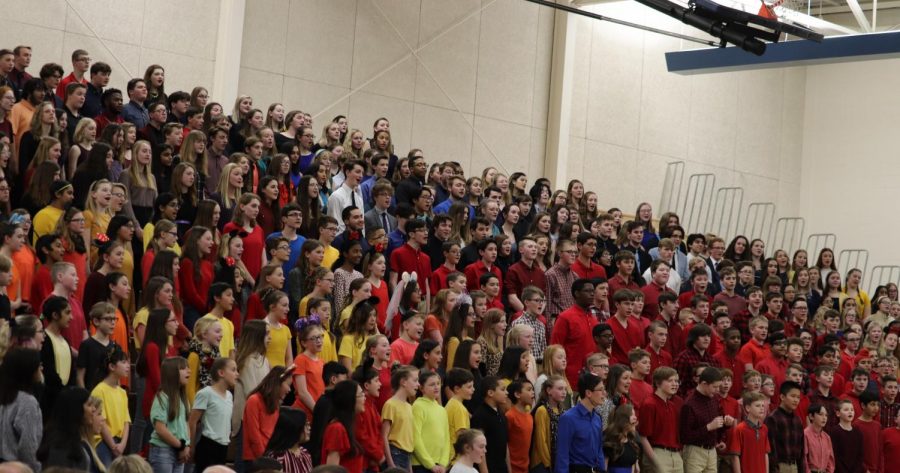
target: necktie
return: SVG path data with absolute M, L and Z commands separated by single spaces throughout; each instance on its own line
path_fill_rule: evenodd
M 388 213 L 385 212 L 381 213 L 381 216 L 383 227 L 386 233 L 390 233 L 391 231 L 388 218 L 387 219 L 387 214 Z
M 358 207 L 357 205 L 355 192 L 352 189 L 351 192 L 351 201 L 353 206 Z

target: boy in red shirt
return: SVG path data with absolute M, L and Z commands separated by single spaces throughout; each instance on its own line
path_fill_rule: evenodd
M 652 373 L 661 366 L 672 366 L 673 359 L 671 354 L 664 347 L 668 340 L 668 329 L 666 325 L 663 321 L 657 320 L 651 323 L 647 330 L 649 343 L 646 348 L 649 355 L 651 364 L 650 373 Z
M 732 374 L 732 385 L 730 389 L 730 396 L 735 399 L 739 398 L 743 390 L 743 376 L 746 370 L 744 362 L 740 360 L 739 353 L 741 346 L 741 334 L 739 329 L 735 327 L 730 327 L 724 331 L 724 342 L 721 350 L 713 355 L 714 358 L 722 369 L 727 368 Z
M 681 410 L 683 402 L 676 394 L 679 388 L 679 375 L 673 368 L 663 366 L 653 372 L 653 384 L 656 390 L 641 406 L 638 425 L 639 432 L 651 448 L 649 452 L 644 453 L 642 471 L 683 471 L 683 461 L 680 453 L 682 446 L 678 437 L 678 428 L 680 424 Z
M 767 426 L 763 422 L 767 413 L 767 398 L 764 394 L 757 392 L 749 392 L 744 394 L 742 398 L 746 419 L 735 427 L 727 452 L 734 455 L 733 462 L 734 470 L 743 473 L 769 473 L 769 460 L 768 455 L 770 451 Z
M 770 355 L 770 349 L 766 341 L 768 333 L 768 319 L 762 316 L 758 316 L 750 320 L 749 327 L 751 335 L 751 339 L 741 348 L 739 356 L 743 361 L 747 370 L 755 369 L 755 366 L 761 361 Z
M 860 417 L 862 410 L 861 396 L 866 392 L 869 382 L 869 373 L 865 370 L 861 368 L 855 368 L 851 374 L 851 389 L 840 398 L 848 400 L 853 404 L 856 420 Z
M 882 429 L 882 449 L 884 453 L 884 465 L 900 465 L 900 412 L 899 410 L 893 420 L 894 427 Z
M 653 387 L 644 380 L 651 374 L 651 370 L 650 354 L 646 351 L 640 348 L 635 348 L 629 352 L 628 356 L 632 374 L 629 392 L 629 396 L 632 402 L 635 407 L 636 415 L 638 414 L 640 405 L 653 394 Z
M 879 473 L 883 471 L 881 425 L 878 419 L 880 407 L 880 401 L 877 393 L 869 391 L 865 391 L 859 397 L 859 401 L 862 407 L 862 413 L 853 422 L 853 427 L 858 430 L 863 434 L 863 463 L 866 470 L 870 473 Z
M 628 354 L 632 349 L 642 347 L 644 336 L 641 328 L 632 316 L 634 306 L 635 292 L 627 289 L 623 289 L 616 293 L 613 298 L 616 309 L 615 315 L 609 319 L 608 324 L 612 329 L 614 337 L 612 349 L 612 358 L 615 363 L 628 364 Z

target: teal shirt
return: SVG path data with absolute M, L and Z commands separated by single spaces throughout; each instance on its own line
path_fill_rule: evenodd
M 201 432 L 203 436 L 223 446 L 228 446 L 230 442 L 231 424 L 231 420 L 233 408 L 233 400 L 232 393 L 228 391 L 225 392 L 225 397 L 220 396 L 212 387 L 205 387 L 196 394 L 192 409 L 204 411 L 200 422 L 201 426 Z
M 171 433 L 177 438 L 184 440 L 189 446 L 190 442 L 186 410 L 184 404 L 178 409 L 178 413 L 173 421 L 168 421 L 168 408 L 169 402 L 167 397 L 164 393 L 160 393 L 155 396 L 151 409 L 150 416 L 151 425 L 154 426 L 157 421 L 163 422 Z M 159 437 L 154 427 L 151 437 L 150 443 L 155 446 L 162 447 L 171 447 Z

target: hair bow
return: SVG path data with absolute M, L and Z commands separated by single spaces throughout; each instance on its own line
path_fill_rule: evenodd
M 313 325 L 321 325 L 321 321 L 318 315 L 309 315 L 311 316 L 298 318 L 294 325 L 295 329 L 299 332 L 301 332 L 307 327 Z
M 234 258 L 229 256 L 225 258 L 225 262 L 227 266 L 232 267 L 235 265 L 235 260 Z
M 248 234 L 248 233 L 242 230 L 238 229 L 234 229 L 229 232 L 229 237 L 233 238 L 237 236 L 244 238 L 249 235 Z
M 98 233 L 95 238 L 97 242 L 101 243 L 105 243 L 109 242 L 109 236 L 103 233 Z

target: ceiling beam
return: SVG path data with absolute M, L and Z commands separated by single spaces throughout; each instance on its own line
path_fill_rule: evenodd
M 847 0 L 847 3 L 853 15 L 862 29 L 863 32 L 868 33 L 872 32 L 872 28 L 861 7 L 858 0 Z

